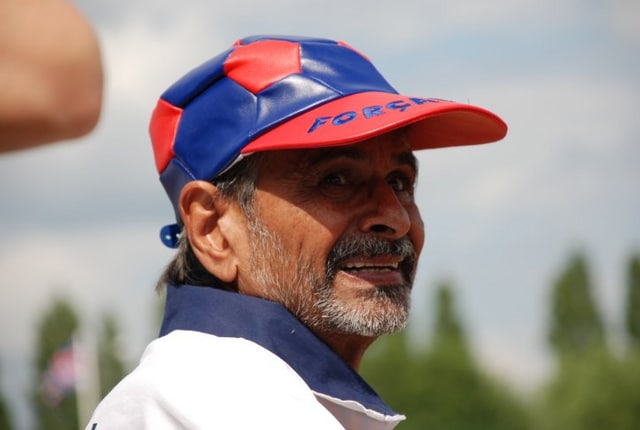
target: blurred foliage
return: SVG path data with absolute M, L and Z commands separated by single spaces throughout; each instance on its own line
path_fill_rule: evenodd
M 543 430 L 600 430 L 604 428 L 608 430 L 636 430 L 640 428 L 640 359 L 630 357 L 619 359 L 614 357 L 604 349 L 599 349 L 581 357 L 574 357 L 560 367 L 550 382 L 543 390 L 543 404 L 538 408 L 536 428 Z
M 588 264 L 582 255 L 576 254 L 554 284 L 551 307 L 552 311 L 549 340 L 557 355 L 556 373 L 543 389 L 537 417 L 537 427 L 543 430 L 594 430 L 604 428 L 611 430 L 628 430 L 640 428 L 640 362 L 635 349 L 629 348 L 626 356 L 619 358 L 608 349 L 602 319 L 593 299 L 588 273 Z M 635 342 L 636 319 L 639 305 L 637 297 L 638 258 L 632 258 L 629 268 L 628 287 L 628 298 L 625 317 L 630 342 Z
M 124 377 L 127 371 L 123 362 L 121 348 L 118 337 L 119 333 L 117 321 L 112 314 L 106 314 L 103 318 L 101 330 L 99 336 L 98 351 L 98 364 L 100 380 L 100 398 L 102 398 Z
M 74 364 L 82 366 L 83 372 L 90 372 L 90 358 L 85 355 L 97 353 L 97 362 L 100 378 L 100 393 L 101 397 L 123 378 L 127 371 L 123 362 L 118 341 L 119 329 L 117 321 L 113 315 L 105 314 L 98 335 L 98 351 L 87 350 L 87 345 L 75 341 L 75 335 L 81 330 L 77 314 L 70 302 L 62 298 L 57 298 L 43 315 L 38 325 L 38 334 L 36 348 L 36 378 L 32 391 L 32 405 L 36 415 L 36 429 L 43 430 L 76 429 L 84 427 L 84 423 L 79 423 L 78 398 L 75 389 L 70 389 L 54 399 L 43 385 L 44 377 L 56 353 L 68 348 L 73 351 L 74 359 L 81 358 Z M 85 376 L 89 378 L 96 376 L 90 374 Z
M 478 368 L 469 348 L 464 328 L 455 310 L 453 291 L 449 285 L 442 284 L 438 289 L 435 313 L 434 330 L 431 343 L 425 350 L 413 351 L 409 350 L 404 332 L 380 340 L 374 352 L 363 363 L 361 371 L 363 375 L 391 406 L 408 416 L 408 420 L 398 426 L 398 430 L 422 429 L 461 430 L 472 429 L 499 430 L 528 429 L 530 421 L 525 407 L 507 389 L 491 379 Z
M 627 286 L 626 309 L 626 316 L 625 320 L 628 339 L 630 349 L 636 350 L 640 350 L 640 255 L 635 253 L 629 260 L 627 272 Z
M 577 355 L 588 353 L 593 349 L 604 348 L 604 330 L 603 323 L 592 296 L 592 289 L 587 262 L 584 256 L 576 253 L 571 259 L 565 269 L 558 277 L 553 286 L 549 332 L 549 343 L 561 360 L 570 359 Z
M 0 430 L 11 430 L 11 418 L 8 405 L 7 404 L 5 398 L 1 392 L 0 395 Z
M 33 408 L 36 415 L 36 428 L 42 430 L 78 429 L 77 400 L 75 393 L 62 397 L 59 403 L 53 404 L 48 401 L 42 386 L 43 377 L 49 365 L 51 357 L 71 342 L 78 327 L 78 317 L 69 301 L 63 298 L 56 298 L 45 312 L 37 327 L 36 360 L 35 364 L 36 370 L 36 379 L 33 386 L 32 393 Z

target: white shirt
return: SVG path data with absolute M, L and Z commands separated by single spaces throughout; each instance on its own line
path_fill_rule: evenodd
M 87 430 L 198 429 L 343 429 L 339 422 L 318 401 L 307 385 L 284 361 L 255 343 L 239 338 L 224 338 L 198 332 L 178 330 L 156 340 L 147 347 L 137 368 L 114 388 L 96 409 Z
M 120 382 L 99 404 L 85 430 L 252 429 L 305 430 L 309 429 L 391 430 L 405 417 L 393 413 L 358 376 L 323 343 L 281 306 L 271 302 L 205 287 L 169 287 L 161 337 L 148 344 L 137 368 Z

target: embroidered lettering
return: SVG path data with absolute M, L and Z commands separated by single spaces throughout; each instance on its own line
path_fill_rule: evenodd
M 347 111 L 334 116 L 324 116 L 315 118 L 314 122 L 306 133 L 313 133 L 319 128 L 328 124 L 332 126 L 340 126 L 351 122 L 359 118 L 366 120 L 383 115 L 390 111 L 404 113 L 413 106 L 418 106 L 427 103 L 435 103 L 444 102 L 444 100 L 432 98 L 410 98 L 406 99 L 399 99 L 388 103 L 384 106 L 377 105 L 364 107 L 359 111 Z
M 386 106 L 387 108 L 395 110 L 400 110 L 398 111 L 403 112 L 412 105 L 408 104 L 410 103 L 407 103 L 402 100 L 399 100 L 388 103 Z
M 431 98 L 424 99 L 422 98 L 410 98 L 410 100 L 414 103 L 418 105 L 421 105 L 425 103 L 436 103 L 442 100 Z
M 368 119 L 374 116 L 381 115 L 384 113 L 382 106 L 369 106 L 371 107 L 367 107 L 363 108 L 363 113 L 364 117 Z
M 357 114 L 356 112 L 350 111 L 349 112 L 345 112 L 337 116 L 332 120 L 332 124 L 338 126 L 338 125 L 342 125 L 351 121 L 356 118 Z
M 326 123 L 332 117 L 326 116 L 322 117 L 320 117 L 316 118 L 314 122 L 310 128 L 308 129 L 307 133 L 311 133 L 315 131 L 318 127 Z

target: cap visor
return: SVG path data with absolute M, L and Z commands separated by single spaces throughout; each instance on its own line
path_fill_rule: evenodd
M 343 97 L 331 101 L 305 112 L 277 126 L 253 140 L 241 152 L 248 153 L 271 150 L 310 148 L 345 145 L 367 139 L 411 124 L 409 135 L 413 150 L 487 143 L 502 139 L 507 134 L 507 125 L 497 115 L 480 107 L 437 99 L 414 98 L 391 93 L 379 92 L 364 92 Z

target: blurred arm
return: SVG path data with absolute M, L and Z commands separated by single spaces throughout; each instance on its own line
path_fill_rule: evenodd
M 0 0 L 0 151 L 19 149 L 84 135 L 93 129 L 98 121 L 102 102 L 103 76 L 100 52 L 96 35 L 88 22 L 73 5 L 63 0 Z

